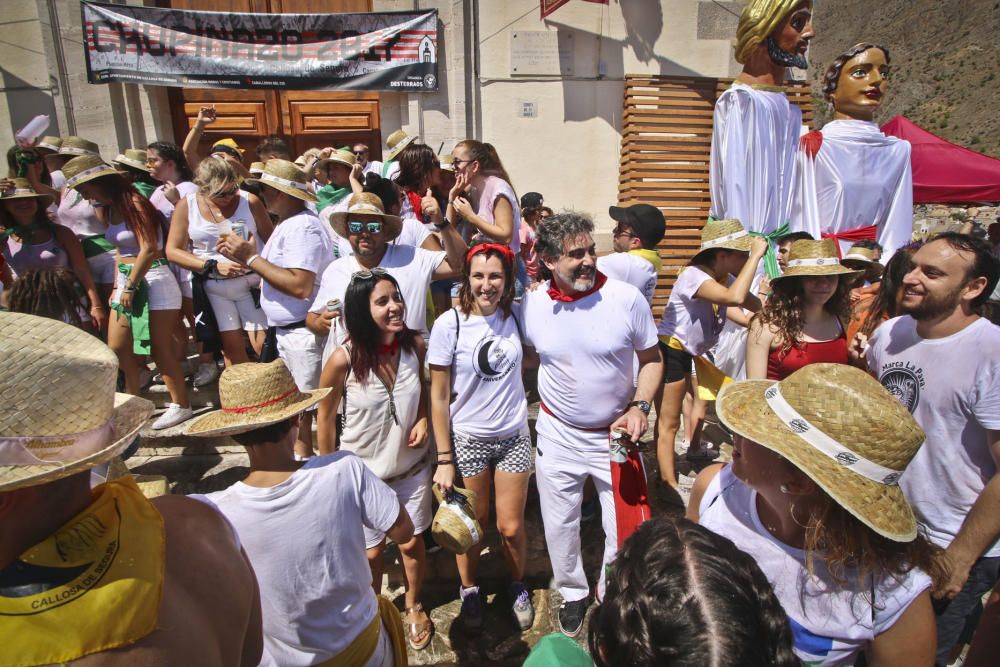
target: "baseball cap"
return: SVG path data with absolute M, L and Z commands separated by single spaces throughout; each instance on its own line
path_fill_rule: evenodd
M 535 208 L 542 206 L 544 202 L 543 197 L 539 192 L 529 192 L 522 195 L 520 202 L 520 209 Z
M 628 207 L 621 207 L 613 206 L 609 207 L 609 216 L 618 222 L 629 225 L 641 241 L 644 247 L 651 248 L 661 241 L 665 234 L 666 226 L 664 217 L 661 211 L 654 206 L 647 204 L 635 204 Z

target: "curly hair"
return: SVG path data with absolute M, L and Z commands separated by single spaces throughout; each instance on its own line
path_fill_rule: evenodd
M 77 290 L 76 277 L 68 268 L 54 268 L 29 270 L 20 275 L 10 288 L 9 307 L 11 312 L 31 314 L 64 322 L 86 330 L 81 314 L 86 312 L 86 301 Z
M 882 51 L 885 57 L 886 65 L 889 65 L 891 61 L 889 52 L 887 48 L 878 44 L 868 43 L 860 43 L 851 47 L 836 58 L 827 69 L 823 78 L 823 91 L 824 97 L 828 102 L 832 102 L 833 93 L 838 89 L 839 81 L 844 65 L 858 55 L 870 49 L 876 48 Z
M 763 665 L 791 666 L 800 664 L 792 650 L 792 636 L 788 620 L 766 577 L 752 558 L 726 539 L 684 518 L 656 518 L 641 525 L 628 539 L 609 570 L 604 601 L 595 608 L 590 623 L 588 640 L 591 656 L 599 667 L 627 665 L 635 667 L 658 666 L 679 667 Z
M 500 259 L 504 276 L 504 287 L 498 305 L 505 318 L 510 316 L 515 293 L 514 287 L 514 268 L 513 261 L 509 260 L 499 249 L 491 248 L 476 255 L 481 254 L 487 258 L 496 257 Z M 468 315 L 473 311 L 474 298 L 470 282 L 471 266 L 471 259 L 464 262 L 459 290 L 459 307 L 463 314 Z
M 557 259 L 563 255 L 565 241 L 584 234 L 591 234 L 594 229 L 594 224 L 591 218 L 581 213 L 567 211 L 549 217 L 538 223 L 536 230 L 536 241 L 535 248 L 538 256 L 553 259 Z
M 859 331 L 869 337 L 873 334 L 876 328 L 886 320 L 900 314 L 901 312 L 897 298 L 904 277 L 912 269 L 912 256 L 924 243 L 916 242 L 898 249 L 886 265 L 877 293 L 868 304 L 863 323 Z
M 173 161 L 182 181 L 189 181 L 193 179 L 193 174 L 184 156 L 182 149 L 175 143 L 163 141 L 156 141 L 147 145 L 147 151 L 151 150 L 155 150 L 164 161 Z
M 777 331 L 781 341 L 781 353 L 786 354 L 794 347 L 798 347 L 801 343 L 802 332 L 805 325 L 805 311 L 803 282 L 801 276 L 792 276 L 771 282 L 771 294 L 759 312 L 754 315 L 752 322 L 759 321 L 763 327 L 772 327 Z M 836 291 L 824 305 L 824 310 L 838 318 L 843 326 L 851 319 L 850 295 L 851 285 L 846 276 L 841 275 Z

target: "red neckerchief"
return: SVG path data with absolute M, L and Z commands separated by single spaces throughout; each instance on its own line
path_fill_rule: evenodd
M 422 213 L 422 195 L 414 191 L 406 191 L 406 196 L 408 199 L 414 214 L 418 220 L 423 220 Z
M 387 355 L 391 356 L 395 354 L 399 347 L 399 342 L 398 337 L 393 339 L 391 343 L 387 345 L 381 344 L 378 345 L 378 353 L 382 355 Z
M 547 291 L 548 295 L 555 301 L 568 302 L 573 302 L 583 298 L 599 290 L 607 282 L 607 276 L 597 270 L 593 287 L 585 291 L 572 295 L 567 295 L 563 293 L 558 289 L 554 277 L 550 282 L 550 286 Z

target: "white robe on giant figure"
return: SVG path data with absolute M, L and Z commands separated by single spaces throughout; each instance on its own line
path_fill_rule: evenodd
M 885 264 L 896 250 L 910 241 L 912 236 L 913 204 L 912 174 L 910 158 L 911 147 L 908 141 L 884 135 L 875 123 L 861 120 L 834 120 L 821 129 L 822 142 L 814 159 L 804 148 L 797 152 L 799 180 L 793 205 L 791 230 L 806 231 L 819 239 L 823 233 L 836 233 L 872 225 L 877 225 L 876 240 L 885 248 L 880 263 Z M 846 254 L 853 241 L 840 240 L 841 254 Z

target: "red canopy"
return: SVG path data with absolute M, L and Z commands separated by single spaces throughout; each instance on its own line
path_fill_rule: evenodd
M 918 203 L 1000 202 L 1000 160 L 985 155 L 954 144 L 918 126 L 903 116 L 897 116 L 880 128 L 885 134 L 907 140 L 912 146 L 911 160 L 913 176 L 913 202 Z

